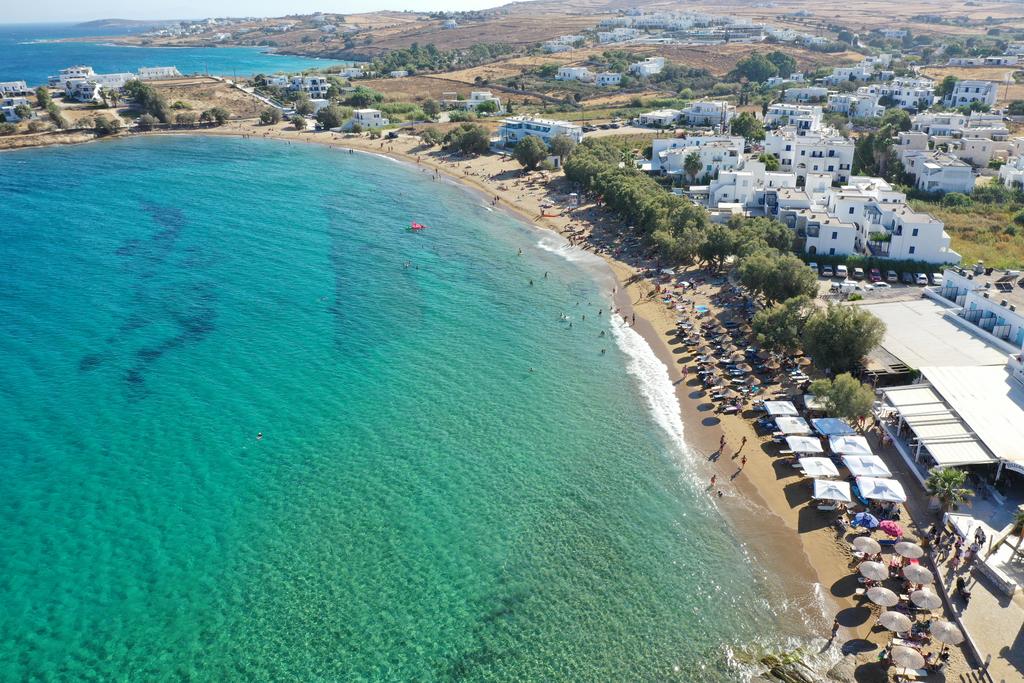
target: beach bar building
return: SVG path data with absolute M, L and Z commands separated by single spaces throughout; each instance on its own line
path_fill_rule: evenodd
M 570 122 L 538 118 L 530 116 L 512 116 L 504 119 L 498 131 L 499 143 L 503 146 L 513 146 L 525 137 L 532 135 L 539 138 L 548 145 L 556 135 L 564 135 L 578 143 L 583 139 L 583 131 L 581 126 Z

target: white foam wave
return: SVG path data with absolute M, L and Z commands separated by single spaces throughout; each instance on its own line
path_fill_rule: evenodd
M 571 245 L 563 238 L 550 234 L 541 237 L 536 244 L 540 249 L 557 255 L 569 262 L 576 263 L 604 263 L 600 257 L 585 250 Z
M 618 315 L 612 314 L 612 335 L 620 349 L 628 356 L 627 371 L 639 381 L 641 391 L 655 420 L 679 449 L 685 453 L 690 452 L 684 438 L 684 427 L 681 415 L 681 408 L 667 368 L 642 337 Z

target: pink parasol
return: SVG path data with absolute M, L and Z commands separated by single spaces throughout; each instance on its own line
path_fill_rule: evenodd
M 892 520 L 883 520 L 879 525 L 879 529 L 891 537 L 898 538 L 903 536 L 903 530 L 900 524 Z

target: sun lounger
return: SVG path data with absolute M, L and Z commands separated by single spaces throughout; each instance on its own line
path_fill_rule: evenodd
M 909 680 L 915 680 L 927 678 L 929 674 L 928 669 L 893 668 L 893 675 L 903 677 Z
M 834 504 L 819 504 L 816 508 L 820 511 L 833 511 L 837 510 L 837 505 L 833 503 Z

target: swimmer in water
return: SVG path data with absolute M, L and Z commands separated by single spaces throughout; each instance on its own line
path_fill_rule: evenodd
M 257 435 L 257 440 L 262 440 L 263 436 L 262 432 L 259 432 Z

